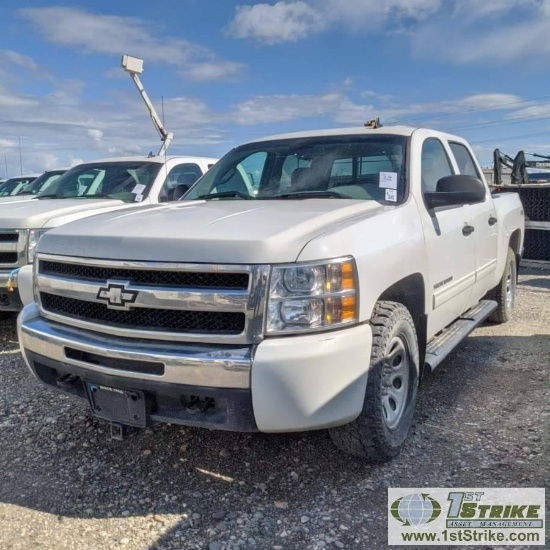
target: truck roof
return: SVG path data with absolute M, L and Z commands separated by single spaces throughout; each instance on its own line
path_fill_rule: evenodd
M 3 180 L 4 181 L 12 180 L 17 179 L 23 179 L 36 178 L 40 176 L 42 174 L 38 173 L 39 174 L 34 173 L 32 174 L 26 174 L 14 176 L 12 176 Z
M 204 161 L 208 163 L 217 162 L 218 159 L 214 158 L 196 156 L 176 155 L 171 156 L 136 156 L 114 157 L 99 159 L 83 162 L 82 164 L 114 162 L 131 162 L 135 161 L 152 162 L 164 164 L 165 160 L 180 159 L 192 161 L 197 160 Z
M 253 140 L 252 142 L 259 142 L 275 140 L 302 138 L 347 135 L 377 135 L 375 134 L 396 135 L 409 137 L 417 130 L 426 130 L 442 136 L 460 139 L 459 137 L 442 131 L 425 128 L 396 125 L 392 125 L 379 127 L 375 129 L 363 127 L 337 128 L 297 132 L 274 135 L 264 137 Z

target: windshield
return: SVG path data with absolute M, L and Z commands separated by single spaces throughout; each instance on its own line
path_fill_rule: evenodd
M 155 178 L 162 164 L 157 162 L 135 161 L 121 162 L 92 163 L 79 165 L 66 172 L 39 194 L 37 198 L 108 198 L 131 202 L 140 202 L 146 197 Z
M 63 170 L 56 171 L 50 171 L 46 172 L 37 178 L 31 183 L 20 190 L 18 194 L 21 195 L 36 195 L 44 191 L 66 171 Z
M 33 177 L 18 177 L 16 178 L 11 178 L 7 180 L 2 184 L 0 184 L 0 197 L 11 196 L 17 195 L 24 191 L 27 186 L 37 178 Z
M 324 137 L 296 138 L 247 144 L 231 151 L 203 176 L 185 196 L 184 200 L 201 199 L 280 199 L 303 198 L 335 198 L 398 202 L 404 195 L 406 137 L 380 134 L 367 136 L 353 135 Z

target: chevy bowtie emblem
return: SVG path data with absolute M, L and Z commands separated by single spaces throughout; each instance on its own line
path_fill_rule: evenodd
M 108 308 L 130 310 L 130 304 L 135 302 L 138 295 L 137 291 L 130 290 L 126 287 L 131 283 L 127 282 L 115 282 L 107 281 L 107 286 L 99 289 L 97 296 L 97 300 L 105 301 Z

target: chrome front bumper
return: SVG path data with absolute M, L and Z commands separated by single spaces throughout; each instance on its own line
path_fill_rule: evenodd
M 33 303 L 25 307 L 18 318 L 18 335 L 22 353 L 27 364 L 34 374 L 33 363 L 29 358 L 31 354 L 48 358 L 55 362 L 73 366 L 89 372 L 136 380 L 195 386 L 205 386 L 213 388 L 231 388 L 246 389 L 250 388 L 251 346 L 206 345 L 187 343 L 173 343 L 115 337 L 73 328 L 47 320 L 39 316 L 38 307 Z M 151 374 L 133 371 L 129 368 L 124 370 L 102 366 L 96 363 L 75 359 L 75 351 L 95 357 L 105 357 L 107 365 L 114 359 L 118 359 L 127 364 L 143 362 L 161 363 L 164 365 L 163 374 Z

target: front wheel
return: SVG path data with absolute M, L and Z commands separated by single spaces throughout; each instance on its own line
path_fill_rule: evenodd
M 491 291 L 489 297 L 497 301 L 498 306 L 489 319 L 490 321 L 501 324 L 510 320 L 515 303 L 517 279 L 517 274 L 516 255 L 512 249 L 508 248 L 506 263 L 502 277 L 496 288 Z
M 358 418 L 346 425 L 331 429 L 330 434 L 335 445 L 346 453 L 377 462 L 388 461 L 397 455 L 406 439 L 413 420 L 418 385 L 419 359 L 418 343 L 414 323 L 407 308 L 399 303 L 388 301 L 377 302 L 371 321 L 373 336 L 371 359 L 363 408 Z

